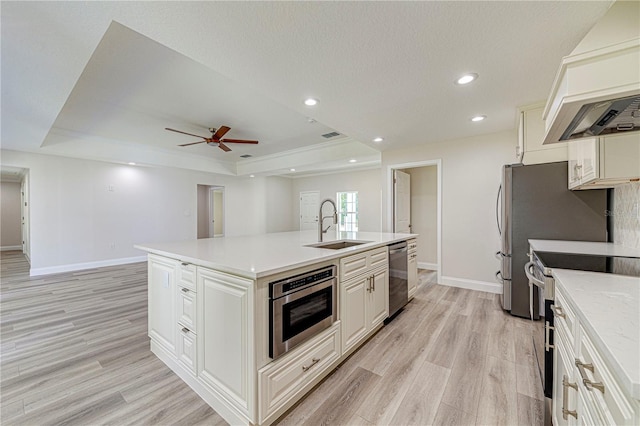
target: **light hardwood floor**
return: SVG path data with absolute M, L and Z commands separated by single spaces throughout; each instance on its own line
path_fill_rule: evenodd
M 224 420 L 150 352 L 147 334 L 146 263 L 30 278 L 26 262 L 19 252 L 1 252 L 0 330 L 1 346 L 0 379 L 0 423 L 7 425 L 73 424 L 78 425 L 111 424 L 212 425 L 225 424 Z M 279 420 L 279 424 L 420 425 L 542 425 L 542 392 L 535 367 L 529 322 L 503 314 L 496 295 L 432 284 L 434 274 L 421 270 L 419 290 L 415 298 L 401 313 Z

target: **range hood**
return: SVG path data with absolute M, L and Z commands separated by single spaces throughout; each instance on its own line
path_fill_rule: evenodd
M 550 144 L 597 136 L 640 131 L 640 19 L 640 2 L 617 1 L 592 29 L 570 55 L 564 58 L 558 71 L 548 100 L 543 113 L 546 131 L 544 144 Z

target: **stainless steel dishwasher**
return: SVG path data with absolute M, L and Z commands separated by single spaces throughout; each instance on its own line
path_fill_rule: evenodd
M 389 316 L 390 318 L 408 303 L 408 255 L 407 242 L 403 241 L 399 243 L 389 245 Z

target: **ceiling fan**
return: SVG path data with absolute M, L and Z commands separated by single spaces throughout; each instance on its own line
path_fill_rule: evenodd
M 165 130 L 201 138 L 205 140 L 201 141 L 178 145 L 181 146 L 188 146 L 207 142 L 208 145 L 217 146 L 227 153 L 232 150 L 224 144 L 229 143 L 258 144 L 258 141 L 253 140 L 231 139 L 221 139 L 231 128 L 222 125 L 219 129 L 211 128 L 207 129 L 212 133 L 211 137 L 206 137 L 185 132 L 169 128 L 165 128 Z

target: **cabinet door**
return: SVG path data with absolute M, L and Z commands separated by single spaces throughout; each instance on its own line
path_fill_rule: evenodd
M 597 137 L 579 141 L 580 145 L 579 149 L 580 149 L 580 181 L 582 185 L 598 178 L 599 176 L 599 146 Z
M 224 394 L 232 404 L 247 415 L 252 408 L 249 401 L 254 389 L 254 375 L 250 375 L 250 366 L 254 366 L 253 323 L 253 281 L 200 267 L 197 267 L 197 366 L 198 376 L 203 382 Z
M 410 252 L 408 256 L 408 297 L 411 298 L 414 296 L 417 289 L 418 277 L 417 256 L 417 252 Z
M 576 187 L 580 185 L 580 170 L 579 166 L 580 156 L 580 144 L 576 142 L 568 143 L 568 188 L 571 189 Z
M 172 353 L 176 354 L 176 326 L 175 313 L 177 261 L 165 258 L 150 255 L 148 262 L 148 332 L 150 337 L 159 344 Z
M 342 332 L 342 343 L 343 353 L 347 351 L 363 338 L 366 334 L 368 329 L 367 324 L 366 305 L 368 296 L 369 277 L 360 277 L 341 284 L 341 294 L 340 311 Z
M 367 304 L 369 324 L 369 329 L 373 328 L 382 323 L 388 316 L 389 309 L 388 282 L 388 273 L 386 269 L 377 272 L 371 276 L 371 288 L 369 292 L 369 303 Z

